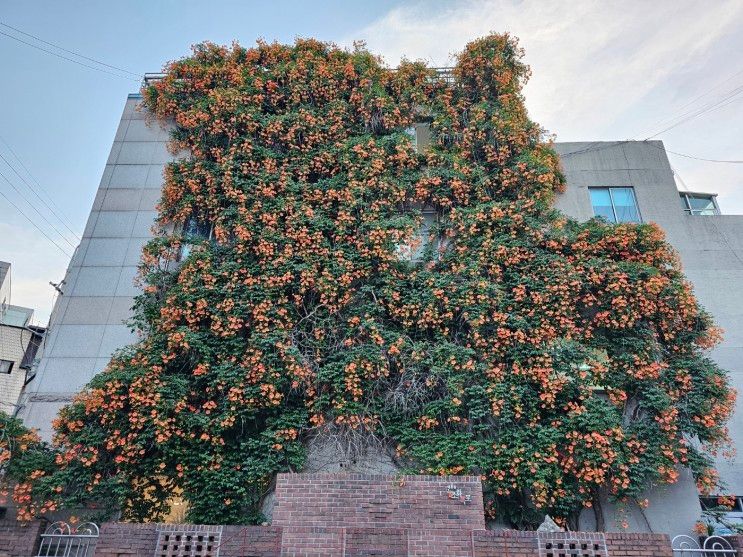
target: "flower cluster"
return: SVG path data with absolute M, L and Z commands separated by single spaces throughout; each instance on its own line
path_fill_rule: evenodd
M 726 443 L 725 424 L 735 401 L 725 375 L 703 352 L 719 337 L 681 273 L 676 256 L 655 225 L 611 225 L 595 220 L 578 224 L 550 207 L 564 185 L 558 158 L 525 110 L 521 89 L 529 74 L 514 38 L 494 34 L 470 43 L 458 57 L 451 84 L 421 63 L 404 62 L 393 72 L 361 47 L 349 52 L 312 40 L 298 40 L 293 46 L 260 43 L 253 48 L 198 45 L 192 56 L 168 65 L 164 79 L 144 89 L 145 105 L 157 119 L 176 123 L 171 148 L 191 153 L 168 167 L 159 212 L 163 233 L 145 246 L 141 274 L 145 293 L 137 300 L 136 319 L 144 340 L 120 353 L 61 414 L 56 427 L 57 461 L 48 481 L 66 486 L 59 494 L 30 477 L 30 496 L 66 505 L 90 502 L 134 520 L 162 517 L 174 492 L 188 502 L 189 520 L 211 523 L 260 521 L 259 507 L 277 471 L 302 470 L 307 437 L 328 429 L 383 439 L 406 470 L 434 474 L 480 474 L 485 484 L 488 514 L 526 527 L 545 512 L 567 523 L 607 491 L 614 500 L 635 500 L 649 484 L 677 481 L 679 466 L 689 466 L 703 484 L 709 484 L 711 461 L 705 450 Z M 430 125 L 431 144 L 417 150 L 406 130 L 418 122 Z M 213 232 L 200 240 L 177 232 L 184 221 L 200 222 Z M 420 239 L 421 207 L 436 211 L 435 225 Z M 420 258 L 402 258 L 400 247 L 420 240 Z M 184 242 L 192 245 L 185 260 L 175 263 Z

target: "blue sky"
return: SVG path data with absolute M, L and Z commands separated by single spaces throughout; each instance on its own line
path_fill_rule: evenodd
M 205 2 L 162 0 L 109 2 L 1 0 L 0 21 L 68 49 L 138 73 L 159 71 L 165 62 L 187 55 L 190 45 L 201 41 L 253 43 L 258 38 L 290 42 L 297 36 L 310 36 L 347 46 L 361 38 L 392 66 L 403 56 L 445 66 L 467 41 L 492 31 L 509 31 L 519 37 L 534 74 L 525 92 L 531 116 L 562 141 L 581 140 L 642 139 L 704 108 L 720 105 L 658 136 L 670 150 L 703 158 L 743 160 L 743 62 L 743 3 L 737 0 L 635 2 L 466 0 L 458 1 L 341 1 Z M 127 94 L 138 89 L 137 83 L 76 65 L 0 35 L 0 64 L 3 85 L 0 94 L 0 138 L 0 152 L 24 175 L 12 152 L 17 155 L 43 189 L 42 197 L 78 236 L 82 233 Z M 0 196 L 0 259 L 13 263 L 13 303 L 34 307 L 41 322 L 48 318 L 54 292 L 47 282 L 61 280 L 69 259 Z M 743 214 L 743 165 L 710 163 L 670 154 L 671 164 L 689 190 L 717 192 L 724 213 Z M 0 159 L 0 170 L 74 246 L 76 239 L 32 193 L 16 174 Z M 73 249 L 0 177 L 0 189 L 70 254 Z M 40 43 L 0 25 L 0 30 L 30 42 Z

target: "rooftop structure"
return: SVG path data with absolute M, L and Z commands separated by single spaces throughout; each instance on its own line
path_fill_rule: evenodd
M 0 410 L 12 415 L 16 410 L 18 401 L 24 386 L 32 371 L 44 331 L 43 327 L 35 327 L 30 325 L 33 314 L 33 309 L 10 304 L 11 296 L 11 267 L 10 263 L 0 261 Z

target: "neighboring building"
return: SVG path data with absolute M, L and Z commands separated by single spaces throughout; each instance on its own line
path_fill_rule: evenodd
M 0 411 L 13 415 L 16 411 L 19 399 L 25 383 L 32 376 L 34 363 L 44 332 L 44 328 L 30 325 L 33 314 L 33 309 L 17 306 L 10 304 L 11 286 L 11 267 L 10 263 L 0 261 Z
M 50 322 L 50 330 L 37 375 L 27 387 L 21 414 L 28 425 L 39 429 L 43 437 L 50 438 L 52 417 L 92 376 L 104 368 L 114 350 L 136 339 L 126 324 L 137 288 L 133 283 L 142 246 L 150 236 L 163 179 L 163 166 L 174 157 L 167 152 L 168 131 L 155 124 L 147 126 L 144 113 L 136 110 L 140 95 L 129 96 L 82 240 L 68 268 L 63 295 L 59 297 Z M 557 199 L 557 208 L 582 221 L 599 214 L 612 221 L 656 222 L 666 231 L 669 240 L 679 252 L 687 275 L 693 283 L 699 300 L 726 331 L 725 341 L 711 354 L 722 367 L 730 371 L 733 383 L 740 391 L 743 386 L 743 216 L 720 216 L 714 194 L 678 192 L 662 141 L 636 142 L 602 142 L 559 143 L 555 146 L 562 159 L 567 180 L 567 191 Z M 676 485 L 660 487 L 648 494 L 652 505 L 645 513 L 637 509 L 613 510 L 616 521 L 607 515 L 607 527 L 614 528 L 625 517 L 634 531 L 689 533 L 700 512 L 697 491 L 688 472 Z M 718 467 L 730 493 L 743 497 L 743 459 L 720 461 Z M 740 403 L 729 427 L 737 446 L 743 445 L 743 411 Z M 419 126 L 416 130 L 417 142 L 421 148 L 428 140 L 428 131 Z M 591 528 L 589 512 L 584 527 Z

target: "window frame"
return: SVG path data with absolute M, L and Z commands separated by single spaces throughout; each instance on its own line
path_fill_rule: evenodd
M 681 192 L 680 190 L 679 194 L 685 214 L 692 216 L 714 216 L 722 214 L 721 213 L 716 199 L 718 194 L 710 194 L 691 192 Z M 706 209 L 692 209 L 689 200 L 690 198 L 703 199 L 707 199 L 712 202 L 713 208 L 713 213 L 705 213 Z
M 425 205 L 415 203 L 411 208 L 420 212 L 422 219 L 421 225 L 416 231 L 412 239 L 417 238 L 420 242 L 416 249 L 412 249 L 412 245 L 404 243 L 398 244 L 397 251 L 399 259 L 415 265 L 423 261 L 423 257 L 430 244 L 434 244 L 433 249 L 438 251 L 445 242 L 445 240 L 440 234 L 436 234 L 435 238 L 431 240 L 432 230 L 440 224 L 441 215 L 435 206 Z M 433 215 L 431 226 L 426 226 L 426 215 Z
M 194 245 L 193 239 L 198 238 L 201 240 L 211 241 L 214 236 L 214 224 L 210 222 L 200 222 L 194 215 L 190 215 L 180 226 L 181 244 L 178 255 L 178 261 L 180 262 L 186 259 L 190 254 Z M 206 235 L 198 233 L 198 228 L 202 225 L 208 226 L 208 234 Z M 197 230 L 196 234 L 188 232 L 192 225 L 194 222 Z
M 634 186 L 588 186 L 589 200 L 595 218 L 605 218 L 602 216 L 596 215 L 595 207 L 591 195 L 591 190 L 607 190 L 611 205 L 611 209 L 614 220 L 610 221 L 613 224 L 640 224 L 644 222 L 635 191 Z M 631 191 L 635 209 L 637 216 L 637 221 L 621 221 L 617 219 L 617 211 L 612 190 L 616 189 L 627 189 Z
M 0 374 L 10 375 L 12 372 L 15 363 L 13 360 L 1 359 L 0 360 L 0 366 L 3 366 L 3 365 L 8 364 L 7 371 L 3 371 L 1 367 L 0 368 Z

